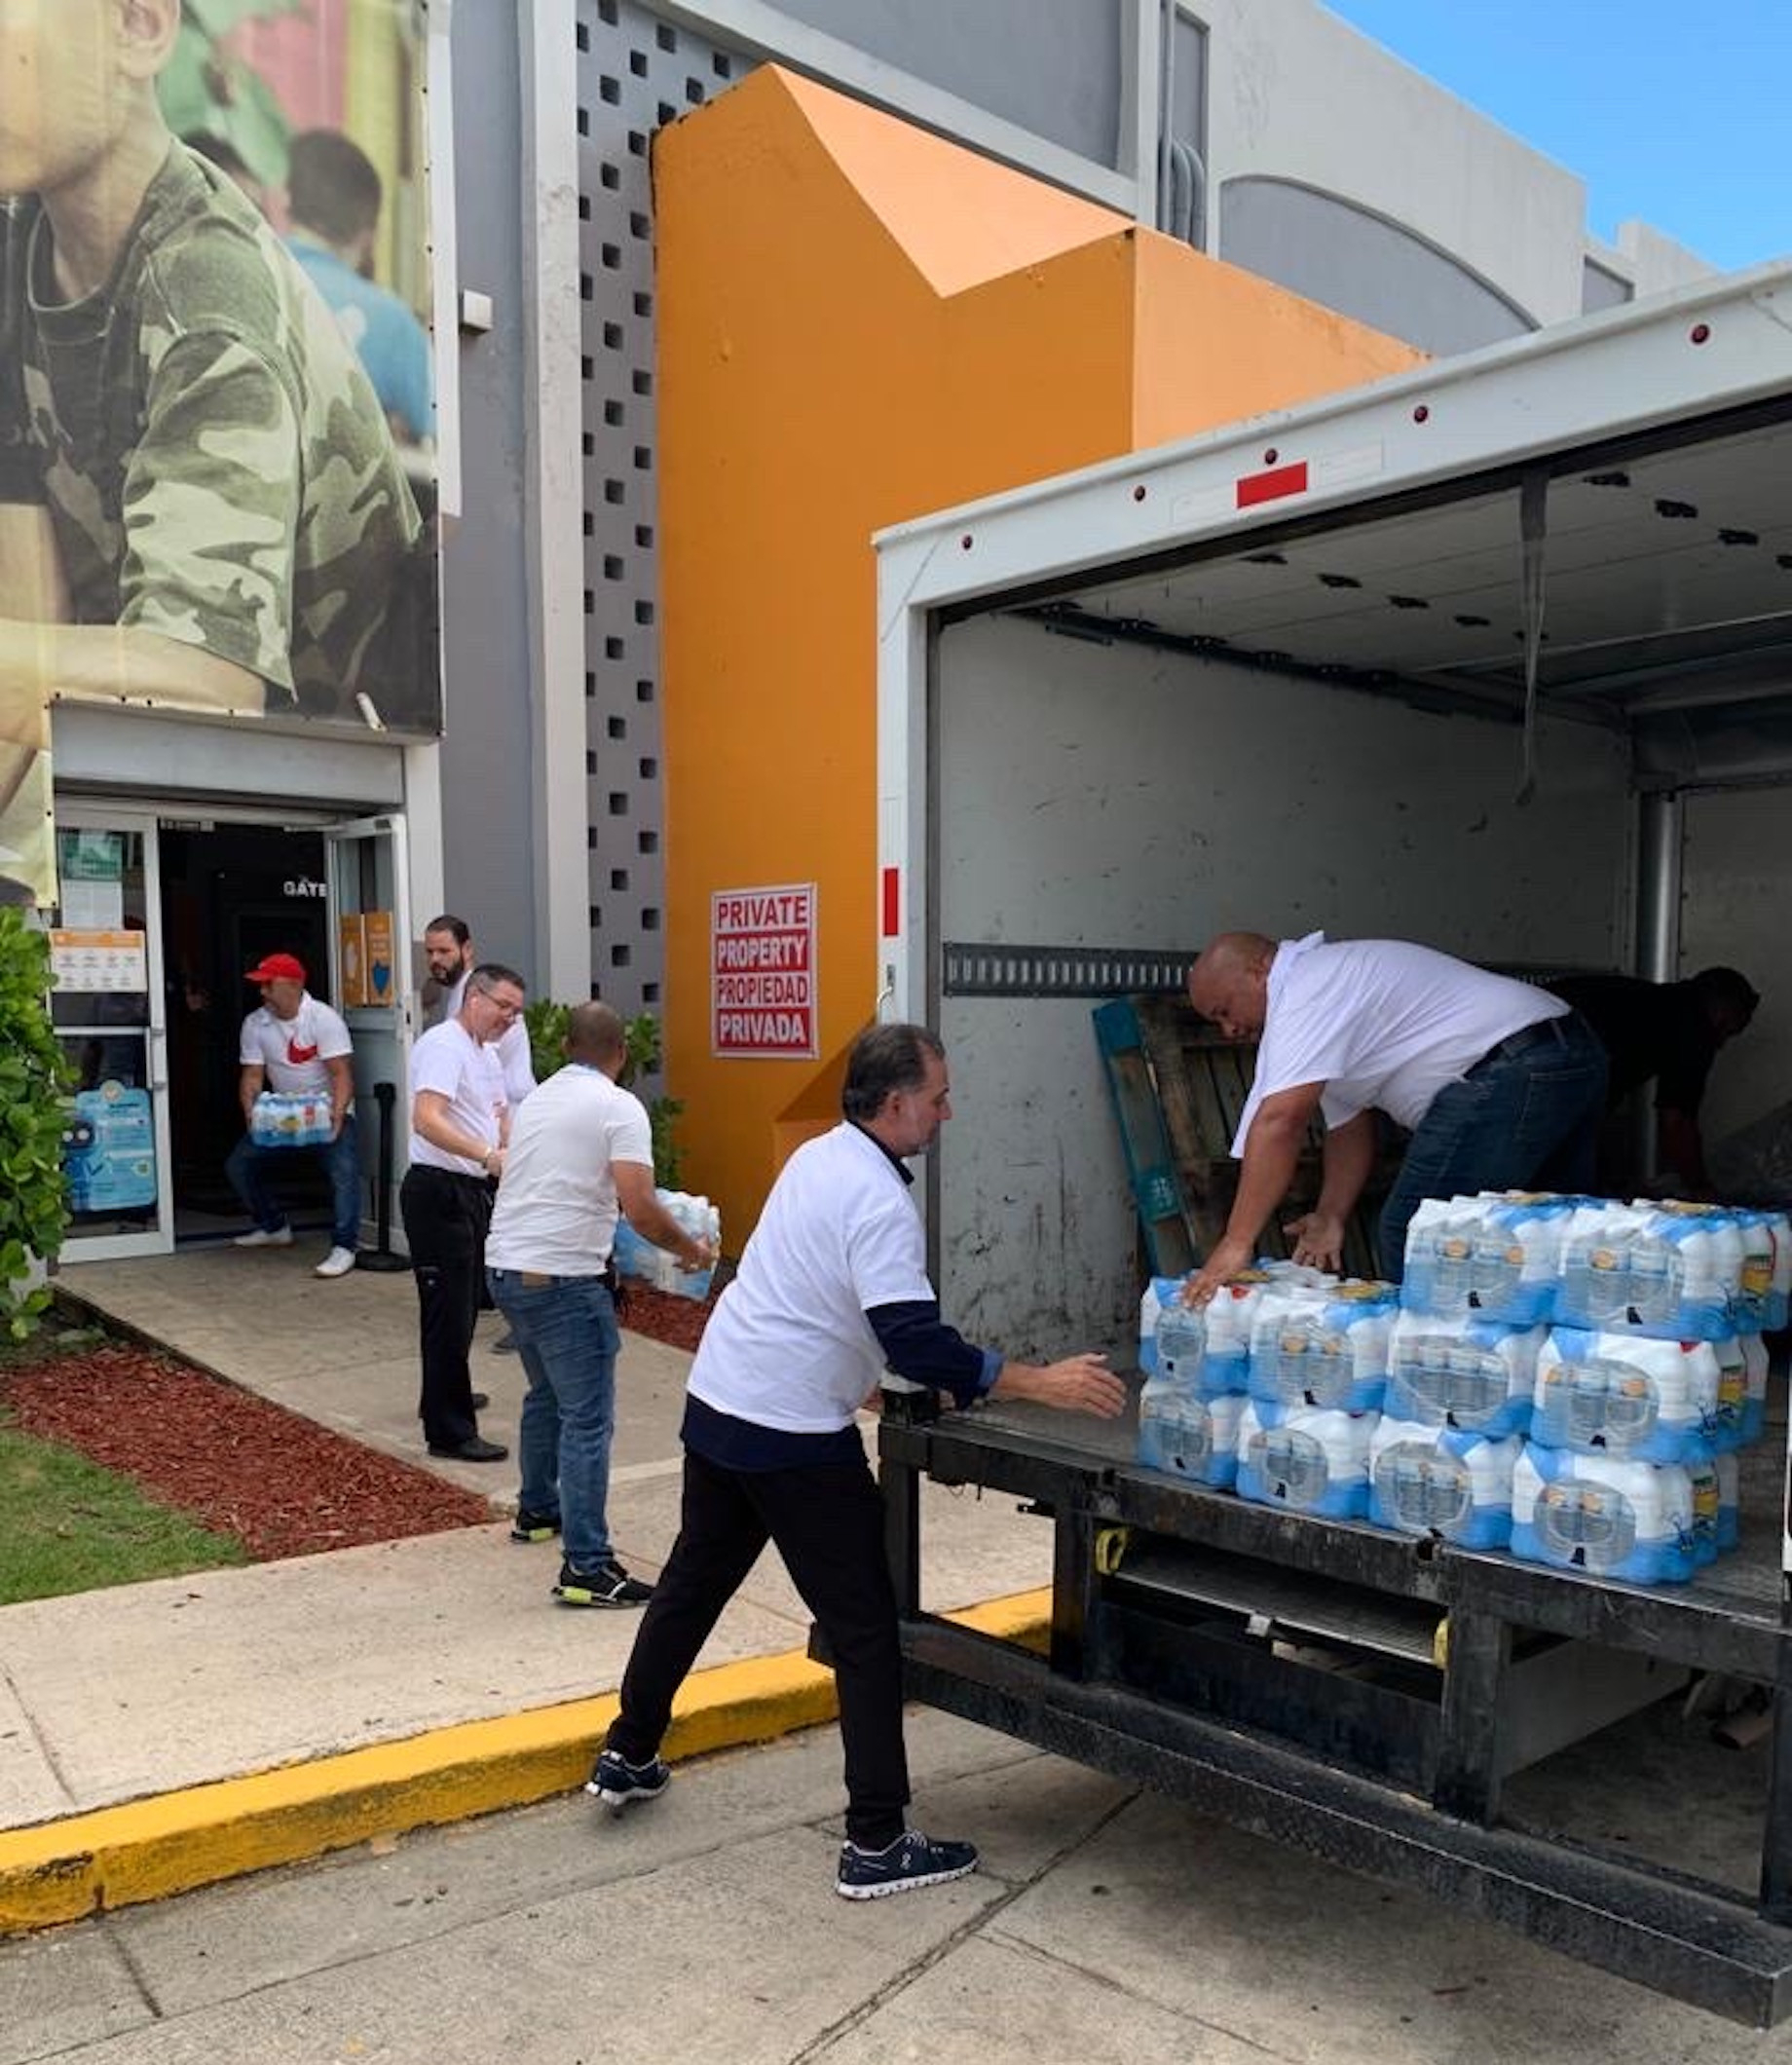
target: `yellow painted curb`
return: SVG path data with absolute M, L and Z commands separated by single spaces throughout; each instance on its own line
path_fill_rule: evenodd
M 582 1784 L 597 1742 L 617 1710 L 616 1694 L 605 1694 L 211 1783 L 0 1833 L 0 1934 L 34 1930 L 158 1898 L 274 1865 L 303 1861 L 375 1838 L 532 1803 Z M 837 1714 L 833 1674 L 798 1651 L 695 1672 L 683 1689 L 664 1748 L 671 1757 L 686 1757 L 755 1743 L 828 1721 Z M 1030 1648 L 1041 1645 L 1049 1618 L 1049 1593 L 1031 1591 L 949 1615 L 955 1623 Z

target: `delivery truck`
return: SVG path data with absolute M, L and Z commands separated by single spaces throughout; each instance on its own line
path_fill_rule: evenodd
M 886 531 L 879 554 L 879 1009 L 939 1028 L 959 1106 L 923 1177 L 931 1257 L 945 1310 L 971 1337 L 1040 1357 L 1090 1347 L 1135 1361 L 1140 1284 L 1182 1228 L 1197 1258 L 1200 1228 L 1117 1110 L 1093 1021 L 1111 1002 L 1174 998 L 1201 942 L 1223 929 L 1417 939 L 1486 965 L 1676 975 L 1706 960 L 1742 964 L 1766 995 L 1759 1026 L 1736 1050 L 1736 1096 L 1784 1102 L 1792 1011 L 1785 795 L 1792 778 L 1792 267 L 1731 276 Z M 1784 1438 L 1745 1471 L 1742 1550 L 1691 1584 L 1648 1588 L 1253 1504 L 1139 1467 L 1133 1429 L 1001 1406 L 952 1413 L 893 1397 L 878 1437 L 912 1696 L 1174 1794 L 1308 1853 L 1467 1907 L 1573 1955 L 1736 2018 L 1767 2026 L 1792 2009 L 1792 1698 L 1754 1753 L 1712 1746 L 1699 1700 L 1792 1683 Z M 1045 1654 L 952 1626 L 925 1611 L 918 1577 L 922 1480 L 1014 1499 L 1053 1532 L 1051 1635 Z

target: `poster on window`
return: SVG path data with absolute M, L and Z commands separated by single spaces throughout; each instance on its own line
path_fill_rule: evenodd
M 813 882 L 727 890 L 712 895 L 712 1049 L 718 1057 L 789 1059 L 818 1056 L 816 971 L 816 886 Z
M 295 714 L 330 727 L 439 732 L 430 273 L 425 210 L 424 11 L 411 0 L 6 0 L 0 8 L 0 895 L 53 902 L 54 842 L 44 837 L 49 705 L 63 698 L 237 717 Z

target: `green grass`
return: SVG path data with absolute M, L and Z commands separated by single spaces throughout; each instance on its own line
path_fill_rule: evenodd
M 247 1563 L 249 1555 L 235 1536 L 212 1532 L 152 1501 L 135 1484 L 68 1449 L 37 1440 L 0 1422 L 0 1606 L 205 1569 Z

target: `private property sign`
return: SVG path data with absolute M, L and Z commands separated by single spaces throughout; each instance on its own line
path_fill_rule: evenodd
M 815 1058 L 818 1054 L 815 930 L 816 888 L 813 882 L 713 892 L 712 899 L 712 1052 L 720 1058 Z

